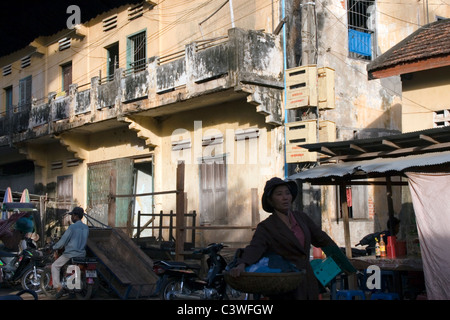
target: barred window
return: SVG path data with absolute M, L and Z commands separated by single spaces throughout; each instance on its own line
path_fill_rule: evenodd
M 372 60 L 374 54 L 375 32 L 375 0 L 348 0 L 348 26 L 349 48 L 349 57 L 366 60 Z
M 144 31 L 128 37 L 127 46 L 127 53 L 128 69 L 132 69 L 135 72 L 141 71 L 145 69 L 146 63 L 146 32 Z

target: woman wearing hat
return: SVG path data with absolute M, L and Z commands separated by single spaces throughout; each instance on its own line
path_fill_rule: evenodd
M 271 297 L 277 299 L 318 299 L 319 289 L 317 280 L 310 264 L 310 248 L 311 244 L 316 247 L 337 246 L 334 241 L 311 220 L 305 213 L 291 210 L 291 206 L 297 194 L 297 184 L 293 181 L 286 181 L 275 177 L 266 182 L 262 199 L 262 206 L 265 211 L 272 213 L 267 219 L 259 223 L 250 244 L 244 249 L 237 261 L 237 266 L 229 271 L 234 278 L 239 276 L 241 272 L 245 271 L 245 267 L 257 263 L 266 253 L 274 253 L 293 263 L 297 268 L 306 270 L 305 281 L 296 289 L 288 293 Z

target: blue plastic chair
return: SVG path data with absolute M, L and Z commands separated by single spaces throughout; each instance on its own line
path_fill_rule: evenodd
M 396 293 L 378 292 L 372 294 L 370 300 L 400 300 L 399 295 Z
M 365 300 L 365 295 L 363 291 L 361 290 L 338 290 L 336 294 L 336 300 Z

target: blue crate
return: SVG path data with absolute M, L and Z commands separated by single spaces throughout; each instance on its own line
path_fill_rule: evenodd
M 341 269 L 331 257 L 327 257 L 326 259 L 315 259 L 311 261 L 311 265 L 313 269 L 314 273 L 316 277 L 321 283 L 321 284 L 325 286 L 339 274 L 343 271 Z

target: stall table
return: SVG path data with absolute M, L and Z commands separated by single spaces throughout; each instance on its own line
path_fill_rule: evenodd
M 352 264 L 356 269 L 361 270 L 367 269 L 368 266 L 373 265 L 377 265 L 380 269 L 384 270 L 401 271 L 423 271 L 422 259 L 419 257 L 410 257 L 388 258 L 377 258 L 374 256 L 365 256 L 361 257 L 355 257 L 349 259 Z
M 394 271 L 394 289 L 399 295 L 402 300 L 403 298 L 403 289 L 402 276 L 406 275 L 410 272 L 423 272 L 423 268 L 422 259 L 418 257 L 381 258 L 377 258 L 374 256 L 365 256 L 361 257 L 354 257 L 349 259 L 352 264 L 356 269 L 361 270 L 366 270 L 369 266 L 374 265 L 378 266 L 382 270 L 390 271 Z

